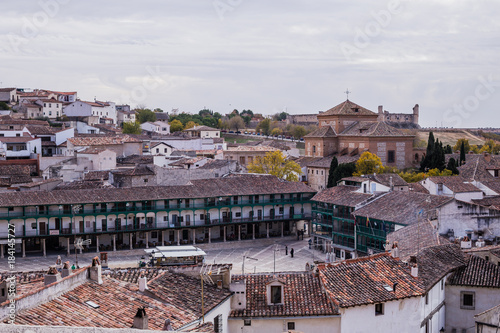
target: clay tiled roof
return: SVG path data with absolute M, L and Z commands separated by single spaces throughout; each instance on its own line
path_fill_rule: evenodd
M 131 155 L 118 159 L 118 162 L 122 164 L 153 164 L 154 157 L 151 155 Z
M 9 125 L 34 125 L 45 126 L 49 126 L 49 125 L 48 121 L 36 120 L 14 119 L 9 116 L 4 116 L 0 118 L 0 124 Z
M 447 244 L 443 245 L 428 247 L 419 252 L 416 257 L 416 262 L 418 265 L 419 273 L 418 271 L 419 276 L 424 282 L 426 290 L 430 289 L 441 279 L 446 275 L 456 269 L 465 265 L 466 263 L 466 259 L 459 246 L 455 244 Z
M 332 298 L 336 300 L 341 308 L 383 302 L 410 297 L 419 296 L 423 294 L 424 290 L 422 281 L 411 276 L 407 265 L 401 261 L 391 257 L 389 253 L 383 253 L 357 259 L 347 260 L 336 265 L 319 266 L 320 274 L 324 287 Z M 396 291 L 389 291 L 383 286 L 393 287 L 397 282 Z
M 69 129 L 69 128 L 54 127 L 48 126 L 36 126 L 30 125 L 26 127 L 32 135 L 52 135 L 59 132 Z
M 193 313 L 178 307 L 174 304 L 166 304 L 139 292 L 137 284 L 132 284 L 120 281 L 107 277 L 103 277 L 103 284 L 99 285 L 93 282 L 86 282 L 50 301 L 28 310 L 18 312 L 16 316 L 16 324 L 23 325 L 62 326 L 96 327 L 113 328 L 130 328 L 138 308 L 144 307 L 149 318 L 149 329 L 162 330 L 166 318 L 170 320 L 174 331 L 198 318 Z M 99 308 L 94 308 L 86 304 L 85 301 L 91 301 L 99 305 Z
M 500 181 L 497 179 L 493 180 L 485 180 L 481 181 L 481 184 L 500 195 Z
M 90 171 L 84 174 L 84 180 L 88 181 L 95 180 L 108 180 L 109 178 L 109 171 Z
M 211 170 L 218 169 L 232 165 L 237 163 L 236 161 L 226 160 L 209 160 L 207 163 L 202 166 L 201 166 L 197 169 L 207 170 Z
M 321 158 L 316 158 L 308 163 L 306 167 L 325 168 L 330 168 L 331 162 L 333 158 L 333 154 L 332 156 L 329 156 Z M 345 155 L 341 156 L 336 156 L 338 161 L 338 164 L 353 163 L 357 161 L 359 159 L 359 155 L 350 156 L 348 155 Z
M 315 195 L 312 199 L 314 201 L 329 203 L 336 205 L 354 207 L 359 204 L 373 196 L 369 194 L 354 192 L 360 188 L 357 187 L 340 185 L 330 188 L 325 189 Z
M 476 192 L 480 192 L 482 191 L 472 184 L 467 182 L 463 177 L 459 176 L 436 176 L 434 177 L 429 177 L 427 180 L 432 182 L 436 184 L 442 184 L 448 188 L 455 193 Z
M 15 88 L 0 88 L 0 92 L 10 92 L 12 91 L 17 89 Z
M 500 288 L 500 267 L 478 256 L 470 255 L 466 265 L 459 268 L 447 279 L 447 284 L 452 285 L 479 287 Z
M 421 210 L 427 214 L 432 210 L 437 208 L 455 199 L 445 196 L 429 195 L 407 191 L 394 191 L 383 194 L 377 199 L 362 207 L 355 211 L 356 216 L 368 217 L 380 220 L 403 224 L 411 224 L 417 221 L 418 214 Z
M 377 114 L 347 99 L 346 101 L 318 115 L 320 117 L 326 115 L 368 115 L 377 116 Z
M 168 304 L 174 304 L 179 309 L 193 314 L 198 317 L 202 317 L 200 294 L 201 296 L 201 285 L 199 277 L 193 277 L 178 273 L 165 272 L 148 282 L 148 287 L 150 291 L 157 298 Z M 212 310 L 216 306 L 232 295 L 230 291 L 226 289 L 220 289 L 215 285 L 204 283 L 204 288 L 203 292 L 204 298 L 205 313 Z
M 88 146 L 109 145 L 118 145 L 126 143 L 142 143 L 142 141 L 131 137 L 127 135 L 121 136 L 115 136 L 87 137 L 78 137 L 70 138 L 67 140 L 75 146 Z
M 208 127 L 209 126 L 199 125 L 201 126 L 197 126 L 187 129 L 183 130 L 185 131 L 220 131 L 219 129 Z
M 325 127 L 321 127 L 306 135 L 304 136 L 310 138 L 315 138 L 320 137 L 318 138 L 327 137 L 335 137 L 338 135 L 337 134 L 334 129 L 330 126 L 323 126 Z
M 99 154 L 108 149 L 104 148 L 88 147 L 90 148 L 86 148 L 80 151 L 77 151 L 77 154 Z
M 269 194 L 296 193 L 315 193 L 311 188 L 299 182 L 289 182 L 270 175 L 232 175 L 224 178 L 197 180 L 191 180 L 191 185 L 175 186 L 159 186 L 124 188 L 103 188 L 78 190 L 52 191 L 36 191 L 0 193 L 0 207 L 8 207 L 20 205 L 38 205 L 116 202 L 186 198 L 225 197 L 224 196 Z
M 113 186 L 109 184 L 105 184 L 103 181 L 99 180 L 91 180 L 89 181 L 85 180 L 83 181 L 75 181 L 64 183 L 59 184 L 56 188 L 53 189 L 56 191 L 66 191 L 70 190 L 74 191 L 79 190 L 102 189 L 109 188 L 114 188 Z
M 153 168 L 151 168 L 146 165 L 139 165 L 132 169 L 116 170 L 112 171 L 113 175 L 130 176 L 137 176 L 150 175 L 154 175 L 156 174 Z
M 437 230 L 430 221 L 424 219 L 423 221 L 410 225 L 404 227 L 387 235 L 387 240 L 391 246 L 394 242 L 398 242 L 399 254 L 400 259 L 404 261 L 408 261 L 410 257 L 416 255 L 421 250 L 427 247 L 451 243 L 445 238 L 440 236 Z
M 119 269 L 112 269 L 108 271 L 103 272 L 103 275 L 106 275 L 118 280 L 131 283 L 138 283 L 138 278 L 142 276 L 146 277 L 148 281 L 152 281 L 151 280 L 164 272 L 164 270 L 156 268 L 129 268 L 123 269 L 117 268 Z
M 393 173 L 385 173 L 381 174 L 374 174 L 367 175 L 367 177 L 376 182 L 389 187 L 391 182 L 391 177 L 392 179 L 392 184 L 395 186 L 408 186 L 408 183 L 402 178 L 397 174 Z
M 265 146 L 254 146 L 240 145 L 234 149 L 228 150 L 224 152 L 230 153 L 236 151 L 240 151 L 247 152 L 245 151 L 252 152 L 258 151 L 267 152 L 274 151 L 278 151 L 279 149 L 273 147 Z
M 491 197 L 480 199 L 472 199 L 472 202 L 482 206 L 484 206 L 495 209 L 500 209 L 500 196 L 493 196 L 495 197 Z
M 482 154 L 466 154 L 466 163 L 458 168 L 460 175 L 464 178 L 468 180 L 489 181 L 497 179 L 486 170 L 490 169 L 500 169 L 500 157 L 493 155 L 489 155 L 489 162 L 486 157 Z M 459 161 L 459 154 L 450 154 L 445 156 L 448 159 L 452 157 L 457 161 Z
M 409 190 L 416 193 L 420 193 L 429 194 L 429 191 L 421 184 L 417 182 L 413 183 L 409 183 Z
M 235 310 L 231 311 L 230 317 L 286 317 L 309 316 L 319 316 L 334 315 L 338 314 L 338 310 L 334 304 L 328 298 L 327 294 L 323 292 L 319 279 L 309 272 L 289 272 L 285 273 L 267 274 L 252 274 L 244 276 L 240 275 L 232 276 L 235 281 L 246 279 L 246 297 L 247 305 L 245 310 Z M 273 279 L 279 279 L 283 284 L 283 293 L 284 297 L 282 305 L 267 305 L 266 288 L 268 282 Z
M 380 136 L 384 137 L 387 136 L 395 136 L 399 137 L 402 136 L 415 137 L 411 134 L 408 134 L 401 130 L 391 126 L 384 122 L 374 121 L 360 121 L 354 123 L 348 127 L 341 133 L 338 135 L 343 136 L 371 136 L 369 137 Z

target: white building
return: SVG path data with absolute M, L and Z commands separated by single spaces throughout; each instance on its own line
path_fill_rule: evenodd
M 215 128 L 213 128 L 206 126 L 200 125 L 202 126 L 196 126 L 192 128 L 186 129 L 184 131 L 193 137 L 208 138 L 219 138 L 220 136 L 220 130 Z
M 466 180 L 460 176 L 437 176 L 435 177 L 430 177 L 421 181 L 421 184 L 428 190 L 430 194 L 437 195 L 443 195 L 453 197 L 459 200 L 471 202 L 474 199 L 483 199 L 483 191 Z
M 135 111 L 128 109 L 119 108 L 119 106 L 116 106 L 117 112 L 117 125 L 120 126 L 124 123 L 134 123 L 136 120 L 136 115 Z
M 37 138 L 33 138 L 30 136 L 18 136 L 14 137 L 0 137 L 0 158 L 5 159 L 24 159 L 33 158 L 42 151 L 41 146 L 41 139 Z
M 116 168 L 116 152 L 105 148 L 87 148 L 80 151 L 76 152 L 77 160 L 77 164 L 80 164 L 85 161 L 90 161 L 91 167 L 88 171 L 112 170 Z
M 141 128 L 144 132 L 145 131 L 162 135 L 165 135 L 170 134 L 170 125 L 166 122 L 160 121 L 156 121 L 154 122 L 146 122 L 142 124 L 141 123 Z
M 96 101 L 92 102 L 86 101 L 76 101 L 64 107 L 64 113 L 69 117 L 76 117 L 89 118 L 89 125 L 92 125 L 96 123 L 106 123 L 117 124 L 117 115 L 115 105 L 115 103 L 111 102 L 104 102 Z
M 160 155 L 169 156 L 171 155 L 174 148 L 170 145 L 163 142 L 152 142 L 150 146 L 150 151 L 151 155 Z
M 8 103 L 15 103 L 19 101 L 19 98 L 17 94 L 17 89 L 15 88 L 0 88 L 0 101 Z

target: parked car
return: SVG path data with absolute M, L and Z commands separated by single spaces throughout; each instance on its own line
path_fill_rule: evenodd
M 233 131 L 229 131 L 230 134 L 235 132 Z
M 301 143 L 303 140 L 304 142 L 304 138 L 300 138 Z

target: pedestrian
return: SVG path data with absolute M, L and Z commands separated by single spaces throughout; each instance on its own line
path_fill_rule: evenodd
M 294 256 L 294 250 L 292 247 L 290 251 L 291 257 L 292 259 Z
M 288 255 L 288 248 L 286 244 L 285 249 L 285 254 Z

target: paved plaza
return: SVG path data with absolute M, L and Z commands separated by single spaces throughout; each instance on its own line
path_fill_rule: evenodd
M 306 263 L 316 260 L 325 260 L 325 255 L 320 251 L 309 249 L 308 238 L 298 241 L 296 237 L 285 237 L 281 238 L 275 238 L 252 240 L 233 241 L 223 243 L 201 244 L 196 245 L 207 253 L 206 264 L 217 263 L 233 263 L 233 274 L 242 273 L 243 259 L 245 255 L 245 272 L 269 272 L 296 271 L 301 271 L 305 270 Z M 14 271 L 26 271 L 45 270 L 56 263 L 57 253 L 48 253 L 45 258 L 39 254 L 31 254 L 24 258 L 18 254 L 15 260 Z M 137 267 L 142 255 L 147 257 L 143 248 L 133 250 L 124 250 L 113 252 L 108 252 L 108 263 L 111 268 Z M 78 254 L 79 266 L 90 265 L 92 258 L 96 256 L 97 252 Z M 10 271 L 6 256 L 0 263 L 0 272 Z M 73 251 L 71 255 L 61 254 L 62 260 L 74 263 L 75 255 Z M 294 251 L 294 259 L 290 254 L 292 247 Z M 285 253 L 288 246 L 288 255 Z

